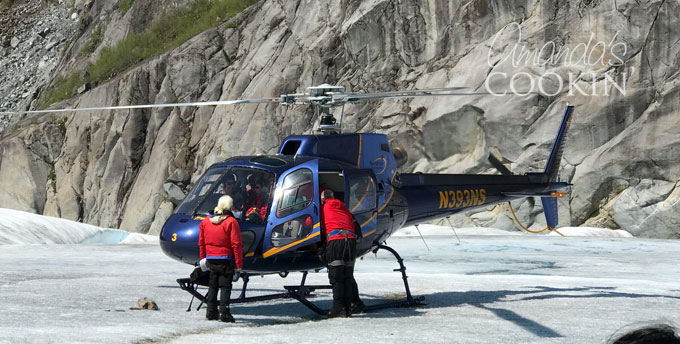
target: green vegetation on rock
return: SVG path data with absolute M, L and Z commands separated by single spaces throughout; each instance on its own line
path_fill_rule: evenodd
M 75 72 L 66 77 L 57 77 L 52 86 L 44 97 L 41 97 L 39 101 L 39 108 L 44 108 L 49 105 L 68 98 L 74 95 L 77 89 L 86 82 L 81 73 Z
M 98 26 L 90 35 L 87 42 L 82 46 L 79 52 L 79 56 L 84 56 L 92 54 L 100 44 L 103 38 L 103 33 L 101 27 L 102 26 Z
M 0 11 L 3 11 L 10 8 L 14 0 L 0 0 Z
M 119 11 L 120 11 L 122 15 L 125 15 L 132 6 L 134 0 L 120 0 L 117 5 Z
M 164 17 L 158 19 L 144 32 L 130 35 L 112 47 L 107 47 L 102 50 L 96 62 L 88 66 L 84 78 L 80 72 L 75 72 L 68 77 L 56 80 L 43 97 L 41 103 L 46 106 L 73 96 L 78 88 L 87 82 L 98 83 L 105 81 L 146 59 L 154 56 L 158 56 L 180 45 L 196 35 L 236 15 L 249 6 L 257 2 L 257 0 L 196 0 L 187 7 L 175 10 Z

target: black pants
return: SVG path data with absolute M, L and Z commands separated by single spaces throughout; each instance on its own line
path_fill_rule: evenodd
M 327 242 L 326 246 L 325 256 L 328 266 L 328 271 L 329 281 L 332 286 L 333 294 L 333 311 L 339 311 L 344 308 L 345 311 L 349 316 L 352 303 L 357 303 L 361 302 L 359 297 L 358 288 L 353 276 L 354 264 L 356 257 L 356 239 L 338 239 Z
M 219 313 L 229 313 L 229 304 L 232 287 L 232 279 L 234 271 L 234 261 L 230 259 L 207 259 L 207 265 L 210 271 L 209 288 L 207 296 L 207 313 L 216 314 L 217 310 L 217 293 L 219 288 L 220 294 Z

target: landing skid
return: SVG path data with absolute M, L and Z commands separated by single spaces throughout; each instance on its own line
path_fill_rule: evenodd
M 229 300 L 231 304 L 235 304 L 280 299 L 295 299 L 319 315 L 327 315 L 328 311 L 321 309 L 308 299 L 313 296 L 313 292 L 320 289 L 332 289 L 331 285 L 305 285 L 305 283 L 308 272 L 303 272 L 303 276 L 300 285 L 294 285 L 284 286 L 285 292 L 251 297 L 246 297 L 246 291 L 249 278 L 247 274 L 242 274 L 243 284 L 241 293 L 238 298 Z M 388 251 L 394 255 L 400 266 L 395 272 L 401 272 L 406 294 L 406 298 L 398 301 L 389 302 L 366 306 L 362 312 L 367 312 L 389 308 L 418 306 L 423 304 L 424 297 L 420 296 L 414 298 L 411 294 L 407 279 L 406 270 L 403 260 L 395 250 L 388 246 L 379 244 L 373 252 L 376 253 L 381 249 Z M 196 310 L 199 310 L 206 299 L 207 294 L 201 294 L 198 290 L 198 285 L 194 283 L 188 278 L 176 279 L 181 289 L 188 292 L 193 296 L 187 311 L 191 310 L 194 297 L 201 302 Z
M 398 301 L 383 303 L 367 306 L 365 307 L 364 312 L 367 312 L 389 308 L 404 307 L 412 307 L 420 305 L 423 305 L 424 297 L 425 296 L 413 297 L 410 291 L 406 273 L 406 268 L 401 257 L 395 250 L 388 246 L 380 244 L 378 244 L 377 248 L 372 252 L 376 253 L 381 249 L 388 251 L 394 255 L 400 266 L 398 269 L 393 269 L 394 272 L 401 272 L 406 294 L 406 298 Z

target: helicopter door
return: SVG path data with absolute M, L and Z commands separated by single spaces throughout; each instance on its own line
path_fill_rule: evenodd
M 347 207 L 361 226 L 363 237 L 370 235 L 375 231 L 377 222 L 376 218 L 378 201 L 377 197 L 375 176 L 372 170 L 366 169 L 343 170 L 345 189 L 344 201 Z
M 263 257 L 266 258 L 279 253 L 297 249 L 320 241 L 319 210 L 318 206 L 319 201 L 318 160 L 314 159 L 299 165 L 283 173 L 277 182 L 276 189 L 272 203 L 272 208 L 268 218 L 263 246 Z

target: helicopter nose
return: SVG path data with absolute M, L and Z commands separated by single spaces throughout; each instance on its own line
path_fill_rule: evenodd
M 198 243 L 199 229 L 199 221 L 194 220 L 187 216 L 182 216 L 172 215 L 166 222 L 160 234 L 159 241 L 162 251 L 167 255 L 179 261 L 191 264 L 195 264 L 199 259 Z

